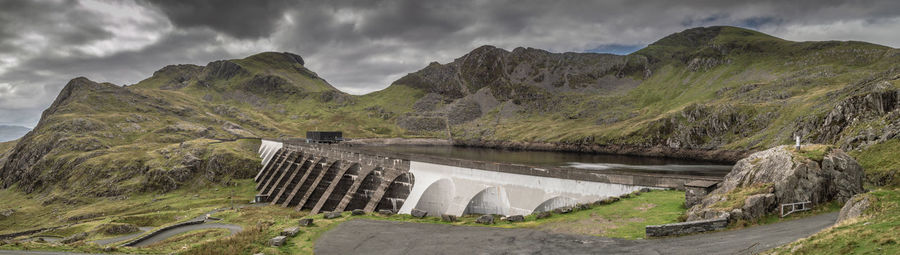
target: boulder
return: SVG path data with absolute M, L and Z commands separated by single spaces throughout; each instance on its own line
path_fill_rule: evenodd
M 767 212 L 771 211 L 777 207 L 775 200 L 775 195 L 770 193 L 765 194 L 760 194 L 752 195 L 746 198 L 743 206 L 740 210 L 742 219 L 748 219 L 746 220 L 755 219 L 764 216 Z M 732 215 L 733 218 L 736 215 Z
M 640 191 L 642 193 L 646 193 L 651 191 L 651 189 L 649 188 L 641 188 Z
M 872 202 L 871 196 L 866 194 L 858 194 L 847 201 L 840 211 L 839 216 L 837 223 L 840 223 L 849 220 L 857 218 L 863 215 L 864 212 L 871 206 Z
M 476 223 L 484 224 L 488 225 L 489 224 L 493 224 L 494 219 L 493 215 L 482 215 L 476 219 Z
M 269 245 L 274 246 L 279 246 L 283 245 L 286 240 L 287 237 L 285 236 L 277 236 L 269 240 Z
M 733 222 L 744 218 L 743 210 L 741 209 L 736 209 L 738 208 L 731 210 L 730 215 L 731 217 L 730 222 Z
M 84 240 L 88 237 L 88 233 L 87 232 L 83 232 L 81 233 L 75 234 L 66 238 L 60 241 L 62 242 L 60 243 L 67 244 L 73 243 Z
M 441 217 L 442 221 L 447 222 L 455 222 L 459 219 L 456 218 L 458 217 L 454 215 L 442 214 Z
M 323 216 L 324 219 L 331 219 L 338 218 L 342 216 L 341 212 L 325 212 Z
M 576 207 L 578 210 L 586 210 L 591 209 L 591 204 L 584 203 L 586 204 L 577 204 Z
M 382 210 L 378 210 L 378 213 L 382 215 L 389 216 L 394 214 L 395 213 L 391 210 L 383 209 Z
M 302 226 L 309 226 L 313 225 L 313 219 L 309 218 L 299 219 L 299 225 Z
M 521 222 L 525 221 L 525 219 L 523 215 L 513 215 L 506 218 L 506 220 L 510 222 Z
M 810 201 L 814 205 L 825 203 L 834 200 L 842 202 L 849 200 L 852 196 L 863 192 L 864 173 L 862 167 L 850 156 L 841 150 L 819 145 L 804 145 L 799 153 L 792 146 L 780 146 L 755 153 L 737 162 L 731 171 L 715 189 L 687 211 L 687 221 L 701 220 L 729 216 L 734 209 L 741 209 L 741 218 L 747 220 L 755 219 L 775 211 L 780 204 Z
M 365 215 L 365 211 L 361 209 L 355 209 L 351 211 L 351 215 L 357 216 L 360 215 Z
M 292 237 L 297 235 L 300 232 L 299 227 L 292 227 L 288 228 L 285 228 L 281 233 L 282 236 Z
M 560 214 L 564 214 L 569 213 L 573 211 L 573 208 L 568 206 L 564 207 L 562 207 L 554 209 L 554 212 Z
M 548 211 L 544 211 L 537 214 L 536 219 L 541 219 L 550 217 L 552 214 L 552 213 Z
M 605 205 L 614 203 L 620 200 L 619 199 L 618 197 L 609 197 L 595 202 L 596 205 Z
M 412 217 L 419 218 L 424 218 L 427 214 L 427 212 L 422 210 L 416 209 L 412 209 L 410 214 L 411 214 Z

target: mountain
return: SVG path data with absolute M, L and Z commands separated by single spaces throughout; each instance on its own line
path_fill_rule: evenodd
M 297 137 L 312 129 L 342 129 L 347 137 L 427 137 L 452 138 L 456 144 L 665 156 L 733 161 L 750 152 L 790 142 L 798 135 L 806 142 L 832 144 L 860 154 L 878 151 L 866 165 L 872 183 L 892 182 L 893 172 L 886 153 L 895 151 L 900 125 L 900 50 L 863 42 L 792 42 L 747 29 L 731 27 L 692 28 L 663 38 L 630 55 L 583 53 L 554 53 L 532 48 L 517 48 L 509 51 L 491 46 L 479 47 L 447 64 L 433 63 L 396 81 L 383 90 L 359 96 L 342 93 L 306 66 L 303 58 L 295 54 L 267 52 L 240 59 L 215 61 L 204 65 L 168 65 L 136 85 L 124 87 L 77 78 L 68 83 L 44 114 L 36 127 L 0 156 L 0 175 L 4 187 L 14 187 L 25 192 L 95 196 L 116 196 L 138 192 L 168 191 L 189 185 L 219 182 L 252 176 L 259 161 L 254 154 L 256 143 L 247 137 Z
M 0 142 L 12 141 L 18 139 L 27 133 L 30 129 L 26 127 L 21 126 L 9 125 L 0 125 Z

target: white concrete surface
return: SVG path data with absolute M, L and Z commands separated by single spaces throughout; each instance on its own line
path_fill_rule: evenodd
M 261 143 L 260 148 L 258 152 L 262 160 L 262 165 L 265 166 L 274 155 L 277 151 L 283 147 L 283 143 L 275 141 L 267 140 L 262 140 Z
M 409 213 L 413 208 L 426 211 L 431 215 L 449 214 L 458 216 L 467 213 L 514 215 L 519 214 L 526 215 L 535 212 L 550 210 L 565 206 L 571 206 L 577 203 L 588 203 L 612 196 L 617 196 L 635 191 L 645 187 L 627 185 L 592 182 L 506 173 L 411 161 L 410 172 L 416 177 L 411 193 L 399 213 Z

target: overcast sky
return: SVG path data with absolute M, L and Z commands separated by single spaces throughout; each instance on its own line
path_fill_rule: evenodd
M 289 51 L 303 56 L 308 66 L 339 89 L 352 94 L 363 94 L 384 88 L 404 74 L 418 70 L 432 61 L 446 63 L 481 45 L 489 44 L 508 49 L 521 46 L 541 48 L 555 52 L 606 52 L 627 54 L 669 34 L 697 26 L 730 25 L 750 28 L 791 40 L 860 40 L 898 48 L 900 41 L 900 1 L 738 1 L 732 4 L 721 1 L 585 1 L 449 1 L 445 0 L 375 1 L 225 1 L 219 0 L 197 1 L 100 1 L 94 0 L 62 1 L 1 0 L 0 5 L 0 123 L 32 127 L 69 79 L 80 76 L 121 85 L 136 83 L 167 64 L 189 63 L 203 65 L 213 60 L 239 58 L 263 51 Z

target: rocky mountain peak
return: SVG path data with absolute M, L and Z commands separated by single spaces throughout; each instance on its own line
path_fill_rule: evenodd
M 305 62 L 302 57 L 296 54 L 291 53 L 287 52 L 265 52 L 256 54 L 246 58 L 246 59 L 251 60 L 264 62 L 268 64 L 296 64 L 305 65 Z
M 713 27 L 700 27 L 688 29 L 681 32 L 675 33 L 665 37 L 649 45 L 662 46 L 694 47 L 705 46 L 713 39 L 719 35 L 723 28 L 722 26 L 715 26 Z
M 68 82 L 61 91 L 50 107 L 45 110 L 42 115 L 42 119 L 56 111 L 59 107 L 68 103 L 75 95 L 84 91 L 88 91 L 88 92 L 112 88 L 119 88 L 118 86 L 108 83 L 97 83 L 92 81 L 85 77 L 76 77 Z

